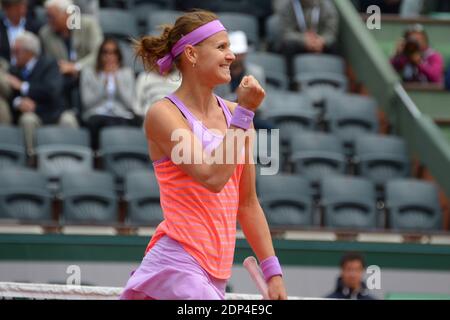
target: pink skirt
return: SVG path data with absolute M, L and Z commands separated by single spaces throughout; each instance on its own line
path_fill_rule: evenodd
M 143 300 L 147 299 L 166 300 L 223 300 L 225 297 L 225 290 L 227 281 L 222 279 L 217 279 L 208 274 L 190 254 L 186 252 L 179 242 L 165 235 L 160 239 L 144 257 L 140 266 L 133 272 L 124 289 L 120 297 L 123 300 Z

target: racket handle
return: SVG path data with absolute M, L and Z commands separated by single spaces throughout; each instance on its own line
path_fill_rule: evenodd
M 269 300 L 268 289 L 267 283 L 266 282 L 258 265 L 257 261 L 253 256 L 249 256 L 244 260 L 243 264 L 249 273 L 252 279 L 256 285 L 264 300 Z

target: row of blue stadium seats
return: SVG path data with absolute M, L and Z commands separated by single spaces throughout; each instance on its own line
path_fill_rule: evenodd
M 350 156 L 344 146 L 338 138 L 330 134 L 311 132 L 303 132 L 290 138 L 290 146 L 283 151 L 278 158 L 266 148 L 268 144 L 262 143 L 258 144 L 259 149 L 255 154 L 258 163 L 269 167 L 277 165 L 282 172 L 290 172 L 302 175 L 312 183 L 316 183 L 322 178 L 331 174 L 354 175 L 366 177 L 378 184 L 382 184 L 392 179 L 410 176 L 411 166 L 406 145 L 403 139 L 396 136 L 362 134 L 355 139 L 354 148 Z
M 378 183 L 384 183 L 391 179 L 410 176 L 410 164 L 405 142 L 400 137 L 366 134 L 360 133 L 355 139 L 353 155 L 348 156 L 345 150 L 345 146 L 339 138 L 331 134 L 316 132 L 296 132 L 289 139 L 289 147 L 280 150 L 279 159 L 272 153 L 270 135 L 267 140 L 268 144 L 261 141 L 256 145 L 255 152 L 256 159 L 261 163 L 271 166 L 270 161 L 277 161 L 282 171 L 291 171 L 303 175 L 308 179 L 313 182 L 329 174 L 355 174 L 367 177 Z M 37 129 L 35 149 L 38 170 L 44 173 L 47 177 L 55 179 L 61 176 L 65 171 L 79 171 L 94 169 L 94 152 L 90 146 L 89 136 L 86 129 L 77 129 L 54 126 L 45 126 Z M 103 129 L 100 134 L 100 148 L 97 155 L 101 162 L 100 167 L 114 174 L 120 181 L 125 173 L 138 169 L 151 169 L 146 139 L 141 129 L 132 127 L 109 127 Z M 22 130 L 16 127 L 0 126 L 0 168 L 5 168 L 18 166 L 25 167 L 27 163 L 25 147 Z
M 399 178 L 391 180 L 384 185 L 384 196 L 380 198 L 377 191 L 376 184 L 366 178 L 334 175 L 328 175 L 320 180 L 318 197 L 314 196 L 315 191 L 311 186 L 308 180 L 300 175 L 290 175 L 282 174 L 275 176 L 258 176 L 257 181 L 258 196 L 271 226 L 287 228 L 295 226 L 304 226 L 320 225 L 333 228 L 343 228 L 348 230 L 371 229 L 382 229 L 418 231 L 442 229 L 442 212 L 439 204 L 438 191 L 435 185 L 420 180 Z
M 363 178 L 336 176 L 329 176 L 321 180 L 319 199 L 314 199 L 309 182 L 301 176 L 280 174 L 272 176 L 257 176 L 257 193 L 271 227 L 288 229 L 323 225 L 325 227 L 357 230 L 389 228 L 393 230 L 424 231 L 438 230 L 442 228 L 442 213 L 439 204 L 437 187 L 430 183 L 412 179 L 397 179 L 386 183 L 386 194 L 383 200 L 385 205 L 387 222 L 382 219 L 382 212 L 378 209 L 375 183 Z M 125 225 L 141 225 L 152 226 L 157 224 L 163 219 L 159 199 L 159 186 L 152 170 L 137 170 L 125 174 L 123 198 L 117 194 L 113 176 L 107 172 L 91 171 L 64 173 L 61 177 L 61 188 L 57 198 L 62 204 L 62 209 L 57 215 L 61 224 L 115 225 L 119 223 L 119 201 L 123 200 L 127 204 Z M 50 222 L 53 217 L 52 209 L 55 197 L 47 187 L 46 177 L 40 172 L 22 169 L 0 170 L 0 218 L 39 223 Z M 323 217 L 321 222 L 314 219 L 317 210 L 321 210 Z
M 150 4 L 135 7 L 135 8 L 127 10 L 117 8 L 100 8 L 98 15 L 100 25 L 105 35 L 120 37 L 126 39 L 152 33 L 157 32 L 160 25 L 175 23 L 175 20 L 184 12 L 167 8 L 160 8 Z M 260 24 L 257 17 L 253 14 L 255 10 L 249 11 L 233 12 L 221 10 L 212 10 L 218 14 L 220 19 L 228 30 L 241 30 L 245 31 L 252 45 L 259 46 L 261 41 L 260 36 L 262 33 L 260 29 Z M 279 28 L 274 29 L 277 17 L 273 16 L 265 21 L 265 27 L 266 33 L 277 31 L 279 32 Z M 36 7 L 36 15 L 41 25 L 48 21 L 44 7 Z M 258 9 L 262 6 L 256 6 Z
M 101 159 L 102 167 L 114 174 L 118 179 L 122 179 L 124 174 L 132 170 L 151 168 L 146 139 L 142 129 L 133 127 L 124 127 L 120 126 L 103 128 L 100 133 L 100 147 L 96 155 L 91 148 L 89 133 L 86 129 L 67 128 L 56 126 L 44 126 L 36 130 L 35 153 L 37 164 L 37 168 L 49 178 L 57 178 L 67 171 L 80 171 L 92 169 L 94 165 L 94 155 Z M 24 167 L 27 163 L 27 158 L 23 134 L 20 128 L 9 126 L 0 126 L 0 168 L 19 166 Z

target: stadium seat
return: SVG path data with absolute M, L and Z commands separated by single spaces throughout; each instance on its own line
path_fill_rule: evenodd
M 141 169 L 151 170 L 152 168 L 149 157 L 147 143 L 144 132 L 141 128 L 115 126 L 113 127 L 107 127 L 101 130 L 100 135 L 100 145 L 99 156 L 101 157 L 104 169 L 114 174 L 114 176 L 120 180 L 122 180 L 126 174 L 134 170 Z
M 255 142 L 253 145 L 253 154 L 255 162 L 259 165 L 263 167 L 269 167 L 269 166 L 275 170 L 275 167 L 279 169 L 282 164 L 281 155 L 282 157 L 282 151 L 278 142 L 279 142 L 274 132 L 269 131 L 257 130 L 255 136 Z
M 345 73 L 345 62 L 341 57 L 325 54 L 301 54 L 294 57 L 294 77 L 296 82 L 300 84 L 301 90 L 306 90 L 315 86 L 330 87 L 336 90 L 343 91 L 347 89 L 348 82 Z
M 61 222 L 65 224 L 77 223 L 84 224 L 88 224 L 92 223 L 97 224 L 110 224 L 118 222 L 117 201 L 113 176 L 108 173 L 96 171 L 85 171 L 87 172 L 69 173 L 63 174 L 61 178 L 61 195 L 63 211 Z
M 58 178 L 63 172 L 70 171 L 81 171 L 90 170 L 93 165 L 93 153 L 90 148 L 89 135 L 86 129 L 65 128 L 58 126 L 45 126 L 37 129 L 36 136 L 36 146 L 35 150 L 37 157 L 38 165 L 38 169 L 50 178 Z
M 401 138 L 394 136 L 366 135 L 357 138 L 355 144 L 355 153 L 354 160 L 358 174 L 368 178 L 380 185 L 392 179 L 409 176 L 409 161 L 405 142 Z
M 248 13 L 222 12 L 218 14 L 220 20 L 227 29 L 229 31 L 236 31 L 240 30 L 245 32 L 250 46 L 256 49 L 259 48 L 259 31 L 258 22 L 257 18 L 252 15 Z
M 286 91 L 274 90 L 268 95 L 263 107 L 260 111 L 261 118 L 270 121 L 274 124 L 274 128 L 280 129 L 280 140 L 287 143 L 291 137 L 298 134 L 301 131 L 311 131 L 315 129 L 317 117 L 317 111 L 313 106 L 310 100 L 304 95 Z
M 343 58 L 338 56 L 326 54 L 300 54 L 294 57 L 294 66 L 296 74 L 307 73 L 329 73 L 336 74 L 345 75 L 345 62 Z
M 155 3 L 139 3 L 141 4 L 137 4 L 131 8 L 131 12 L 134 14 L 135 18 L 138 28 L 139 34 L 142 35 L 146 34 L 149 29 L 148 22 L 148 18 L 149 14 L 153 11 L 158 11 L 163 10 L 161 6 Z
M 247 61 L 254 64 L 261 66 L 264 70 L 265 75 L 266 79 L 266 83 L 268 87 L 274 87 L 280 89 L 287 90 L 289 81 L 286 70 L 286 65 L 284 57 L 278 54 L 267 52 L 252 52 L 247 55 Z
M 377 222 L 376 193 L 375 185 L 369 180 L 361 178 L 347 176 L 335 177 L 325 177 L 321 182 L 321 206 L 324 211 L 324 226 L 335 228 L 345 228 L 349 229 L 360 228 L 377 228 Z
M 218 1 L 208 1 L 209 3 L 213 3 L 213 12 L 234 12 L 241 13 L 243 12 L 250 13 L 257 18 L 266 16 L 272 11 L 271 0 L 261 0 L 257 1 L 251 0 L 222 0 Z
M 101 8 L 99 11 L 99 22 L 101 27 L 104 34 L 108 36 L 117 37 L 123 39 L 128 39 L 132 37 L 136 38 L 139 34 L 136 20 L 134 14 L 126 10 L 117 9 L 113 8 Z
M 17 166 L 21 167 L 25 166 L 26 162 L 26 152 L 24 142 L 24 138 L 22 129 L 16 127 L 0 125 L 0 170 L 3 169 Z
M 412 179 L 398 179 L 387 182 L 386 187 L 386 199 L 385 204 L 387 211 L 387 216 L 388 224 L 391 229 L 398 230 L 418 231 L 437 230 L 442 229 L 442 213 L 440 205 L 437 187 L 433 183 Z
M 171 9 L 175 8 L 175 4 L 176 0 L 128 0 L 125 2 L 129 3 L 130 8 L 135 8 L 144 5 L 152 5 L 161 8 L 167 9 Z
M 121 40 L 118 43 L 123 56 L 123 61 L 124 65 L 131 68 L 135 73 L 136 74 L 138 74 L 144 71 L 144 67 L 142 62 L 140 58 L 136 58 L 135 55 L 134 51 L 132 47 L 129 42 Z
M 159 27 L 162 25 L 167 24 L 174 24 L 177 18 L 182 15 L 182 11 L 168 10 L 155 10 L 150 12 L 148 16 L 147 21 L 148 32 L 151 33 L 155 33 L 155 32 L 159 33 L 160 31 Z
M 265 20 L 266 42 L 267 40 L 268 48 L 269 50 L 275 52 L 279 51 L 280 47 L 280 43 L 282 34 L 280 18 L 277 14 L 274 14 L 270 16 Z
M 42 26 L 48 23 L 48 20 L 45 7 L 41 6 L 35 6 L 34 10 L 35 16 L 36 22 L 37 20 L 38 25 Z
M 290 227 L 303 226 L 311 226 L 313 223 L 313 202 L 309 182 L 300 176 L 280 174 L 271 176 L 258 176 L 257 181 L 257 186 L 258 196 L 262 207 L 267 217 L 268 223 L 272 226 L 286 226 Z
M 127 224 L 142 224 L 156 226 L 163 220 L 163 215 L 160 202 L 159 186 L 153 171 L 149 170 L 142 170 L 129 173 L 125 176 L 125 198 L 128 204 L 127 217 Z
M 46 177 L 39 172 L 27 169 L 15 168 L 11 168 L 6 170 L 0 170 L 0 218 L 5 219 L 12 219 L 12 220 L 40 222 L 49 221 L 52 219 L 52 197 L 50 192 L 47 188 L 47 182 Z
M 377 133 L 379 128 L 376 103 L 373 99 L 359 95 L 341 94 L 337 94 L 331 95 L 326 99 L 326 110 L 324 118 L 325 121 L 328 125 L 330 132 L 337 135 L 346 145 L 352 146 L 355 139 L 363 134 L 370 133 Z
M 331 175 L 338 175 L 345 174 L 346 170 L 346 160 L 343 148 L 340 142 L 335 136 L 323 133 L 315 132 L 305 132 L 292 136 L 290 141 L 291 149 L 290 161 L 295 172 L 304 176 L 311 182 L 316 183 L 322 178 Z

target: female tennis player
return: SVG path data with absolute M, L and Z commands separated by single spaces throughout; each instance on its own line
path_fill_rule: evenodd
M 215 14 L 205 11 L 192 11 L 178 18 L 174 26 L 166 26 L 160 36 L 145 36 L 135 43 L 137 55 L 142 58 L 147 70 L 156 70 L 165 75 L 174 64 L 182 75 L 182 84 L 174 93 L 152 105 L 147 112 L 144 125 L 154 169 L 160 188 L 160 199 L 165 219 L 157 228 L 149 243 L 143 261 L 130 278 L 120 299 L 224 299 L 227 280 L 231 275 L 235 246 L 237 220 L 258 259 L 268 287 L 269 299 L 287 299 L 280 263 L 275 255 L 269 228 L 255 191 L 255 166 L 250 160 L 252 156 L 252 139 L 244 136 L 252 127 L 253 114 L 265 97 L 265 91 L 252 76 L 244 77 L 237 91 L 238 103 L 223 100 L 213 93 L 214 86 L 230 82 L 230 65 L 236 57 L 231 52 L 227 32 Z M 207 161 L 214 157 L 224 161 Z M 236 139 L 240 134 L 245 139 Z M 245 156 L 245 161 L 238 160 Z

